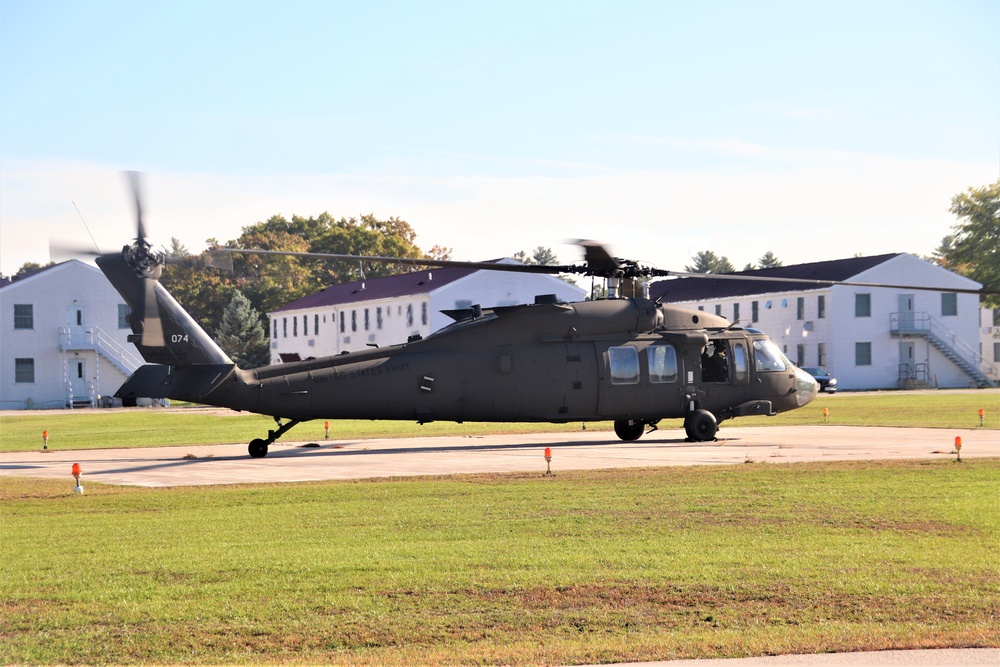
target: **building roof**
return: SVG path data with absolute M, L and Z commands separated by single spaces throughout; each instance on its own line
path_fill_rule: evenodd
M 409 273 L 342 284 L 332 285 L 280 307 L 273 312 L 282 312 L 324 307 L 405 296 L 424 294 L 472 274 L 481 269 L 459 268 L 433 268 Z
M 69 260 L 53 264 L 36 269 L 17 275 L 0 278 L 0 289 L 6 288 L 26 280 L 34 278 L 42 274 L 74 262 L 92 269 L 98 271 L 97 267 L 92 267 L 78 260 Z
M 663 302 L 685 302 L 773 293 L 790 292 L 821 288 L 821 286 L 806 284 L 798 285 L 786 282 L 742 281 L 726 279 L 696 278 L 681 278 L 654 282 L 650 286 L 651 299 L 659 299 Z M 725 275 L 785 278 L 811 280 L 847 281 L 860 274 L 900 255 L 901 252 L 868 257 L 859 257 L 753 270 L 733 272 Z

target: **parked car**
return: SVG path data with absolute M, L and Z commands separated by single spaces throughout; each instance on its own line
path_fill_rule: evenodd
M 819 385 L 820 391 L 832 394 L 836 392 L 837 388 L 837 380 L 831 376 L 824 369 L 817 367 L 802 367 L 803 370 L 813 376 Z

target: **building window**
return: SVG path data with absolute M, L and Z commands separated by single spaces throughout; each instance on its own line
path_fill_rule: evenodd
M 772 307 L 772 302 L 771 300 L 767 300 L 766 302 L 765 300 L 765 304 L 764 308 L 767 309 L 771 309 Z
M 307 315 L 303 315 L 303 334 L 304 336 L 308 336 L 308 317 Z
M 292 318 L 293 324 L 293 337 L 297 337 L 298 328 L 297 324 L 298 320 L 297 316 Z
M 855 295 L 855 317 L 871 317 L 871 293 L 860 293 Z
M 33 329 L 33 304 L 14 304 L 14 329 Z
M 800 367 L 805 364 L 805 345 L 800 343 L 796 347 L 796 364 Z
M 421 317 L 422 325 L 426 326 L 428 323 L 428 307 L 427 302 L 421 302 Z
M 805 301 L 804 297 L 797 297 L 796 302 L 796 314 L 797 320 L 804 320 Z
M 678 377 L 678 367 L 676 349 L 670 345 L 652 345 L 647 348 L 647 358 L 650 382 L 655 383 L 676 382 Z
M 733 323 L 738 322 L 740 318 L 740 310 L 739 303 L 733 303 Z
M 941 293 L 941 316 L 957 316 L 957 293 Z
M 381 330 L 383 326 L 383 308 L 380 306 L 376 308 L 376 323 L 377 329 Z
M 278 320 L 276 319 L 274 320 L 273 321 L 273 338 L 276 339 L 278 338 Z
M 341 316 L 340 321 L 340 331 L 341 333 L 345 333 L 346 329 L 346 322 L 343 316 Z
M 855 342 L 855 366 L 872 366 L 871 344 L 870 342 Z
M 721 317 L 722 315 L 722 308 L 721 304 L 717 304 L 716 306 L 715 304 L 715 315 Z
M 825 295 L 819 295 L 817 298 L 817 311 L 818 313 L 817 318 L 820 319 L 825 318 Z
M 636 348 L 628 346 L 621 346 L 617 347 L 612 347 L 608 350 L 612 384 L 637 384 L 639 381 L 639 368 L 638 353 Z
M 283 337 L 287 338 L 287 318 L 283 317 L 282 320 L 282 327 Z
M 29 384 L 34 383 L 35 379 L 34 358 L 15 358 L 15 383 L 20 384 Z
M 319 314 L 315 314 L 314 319 L 314 335 L 318 335 L 319 333 Z M 325 317 L 324 315 L 324 319 L 325 321 Z
M 821 367 L 826 365 L 826 360 L 825 343 L 818 343 L 817 348 L 817 365 Z
M 1000 342 L 993 342 L 993 362 L 1000 362 Z
M 412 304 L 407 304 L 406 314 L 407 322 L 407 327 L 413 327 L 413 309 Z
M 364 312 L 364 330 L 366 331 L 370 330 L 370 309 L 365 307 Z
M 703 305 L 699 305 L 698 308 L 698 310 L 703 312 L 704 311 L 704 307 Z
M 131 310 L 127 304 L 118 304 L 118 321 L 117 328 L 120 330 L 129 328 L 128 317 L 131 313 Z
M 751 322 L 756 324 L 759 320 L 759 301 L 753 301 L 751 305 Z
M 351 332 L 357 332 L 357 311 L 352 309 L 351 314 Z

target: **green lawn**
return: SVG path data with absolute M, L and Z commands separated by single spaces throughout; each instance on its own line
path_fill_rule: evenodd
M 9 412 L 0 415 L 0 451 L 29 451 L 42 448 L 42 431 L 50 432 L 49 448 L 70 449 L 205 444 L 246 443 L 274 428 L 273 419 L 244 413 L 210 411 L 194 408 L 176 410 L 144 409 L 89 411 L 52 411 L 41 414 L 21 415 Z M 726 423 L 733 426 L 791 425 L 814 424 L 955 428 L 979 428 L 979 409 L 986 411 L 985 428 L 1000 429 L 1000 392 L 994 389 L 971 393 L 941 391 L 928 393 L 888 392 L 876 394 L 851 394 L 821 395 L 807 407 L 773 417 L 740 418 Z M 331 439 L 377 438 L 580 430 L 582 424 L 499 424 L 435 422 L 421 426 L 413 422 L 340 420 L 331 422 Z M 323 421 L 312 421 L 297 426 L 284 436 L 284 441 L 320 440 L 324 437 Z M 663 420 L 660 429 L 682 429 L 681 420 Z M 587 429 L 610 429 L 610 423 L 588 424 Z M 829 416 L 824 420 L 823 407 L 828 408 Z
M 140 663 L 566 664 L 919 647 L 1000 646 L 1000 459 L 971 461 L 857 462 L 569 472 L 558 475 L 485 475 L 422 479 L 163 489 L 87 485 L 86 496 L 69 495 L 63 482 L 0 477 L 0 520 L 4 549 L 0 572 L 0 662 L 5 664 Z

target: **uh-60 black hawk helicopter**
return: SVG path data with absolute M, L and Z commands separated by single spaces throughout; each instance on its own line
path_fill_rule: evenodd
M 249 442 L 249 456 L 266 457 L 269 445 L 301 421 L 320 419 L 513 422 L 578 422 L 612 420 L 619 439 L 634 441 L 665 418 L 683 418 L 689 440 L 713 440 L 720 421 L 744 415 L 772 415 L 804 406 L 816 397 L 818 385 L 810 375 L 795 367 L 765 333 L 705 312 L 651 301 L 641 295 L 641 280 L 661 276 L 707 276 L 655 269 L 612 257 L 599 243 L 582 242 L 586 257 L 580 265 L 525 265 L 269 252 L 436 267 L 453 266 L 491 270 L 595 276 L 607 279 L 609 298 L 575 303 L 549 302 L 448 312 L 456 321 L 436 333 L 397 345 L 251 369 L 240 369 L 157 281 L 168 258 L 153 250 L 145 238 L 137 180 L 133 178 L 138 227 L 137 239 L 119 252 L 97 256 L 96 263 L 132 309 L 130 339 L 148 364 L 138 369 L 119 389 L 117 397 L 182 400 L 273 416 L 278 426 L 265 437 Z M 238 252 L 266 254 L 270 251 L 217 249 L 212 254 Z

